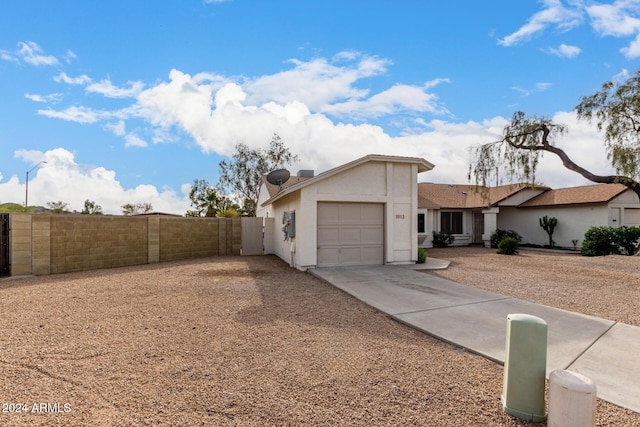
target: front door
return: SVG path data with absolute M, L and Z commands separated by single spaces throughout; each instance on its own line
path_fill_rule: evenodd
M 472 239 L 472 244 L 482 244 L 483 242 L 482 236 L 484 232 L 484 214 L 481 212 L 473 212 L 473 216 Z

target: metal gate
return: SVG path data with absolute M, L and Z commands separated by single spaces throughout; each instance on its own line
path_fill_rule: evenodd
M 241 233 L 242 249 L 242 255 L 262 255 L 264 252 L 264 242 L 263 217 L 243 217 L 241 220 L 241 225 L 242 229 Z
M 10 274 L 9 232 L 9 213 L 0 213 L 0 277 L 5 276 L 9 276 Z

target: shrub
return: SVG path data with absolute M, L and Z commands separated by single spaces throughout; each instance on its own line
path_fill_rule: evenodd
M 441 248 L 447 247 L 454 242 L 455 238 L 451 233 L 444 233 L 433 231 L 433 238 L 432 242 L 434 247 Z
M 615 242 L 619 245 L 621 253 L 627 255 L 633 255 L 637 253 L 640 246 L 640 227 L 633 227 L 623 226 L 615 229 Z
M 623 226 L 618 228 L 612 227 L 601 226 L 599 227 L 592 227 L 585 233 L 585 237 L 582 245 L 581 254 L 585 256 L 604 256 L 614 254 L 634 255 L 638 250 L 640 246 L 640 227 L 633 227 Z
M 507 237 L 500 241 L 498 245 L 497 253 L 507 255 L 515 255 L 519 253 L 517 247 L 518 249 L 518 239 L 511 237 Z
M 422 264 L 426 262 L 426 252 L 424 248 L 418 248 L 418 257 L 417 262 L 418 264 Z
M 497 248 L 500 242 L 505 238 L 510 237 L 516 239 L 519 244 L 521 242 L 522 238 L 516 231 L 512 230 L 507 230 L 497 229 L 491 236 L 491 248 Z
M 617 245 L 614 244 L 614 233 L 612 227 L 601 226 L 589 228 L 585 234 L 581 250 L 581 254 L 584 256 L 603 256 L 611 254 L 618 253 Z

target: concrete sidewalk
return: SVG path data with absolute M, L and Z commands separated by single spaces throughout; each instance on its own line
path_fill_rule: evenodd
M 460 284 L 416 271 L 414 266 L 386 266 L 375 266 L 324 268 L 310 270 L 311 274 L 328 282 L 399 321 L 440 339 L 462 347 L 500 363 L 504 363 L 507 315 L 517 313 L 529 314 L 542 318 L 548 324 L 547 377 L 555 369 L 566 369 L 583 374 L 596 383 L 598 398 L 640 413 L 640 328 L 624 324 L 528 302 Z

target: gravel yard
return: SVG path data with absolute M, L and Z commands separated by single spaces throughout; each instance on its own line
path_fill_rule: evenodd
M 291 269 L 277 257 L 258 257 L 226 257 L 22 279 L 0 281 L 0 321 L 4 327 L 0 337 L 1 401 L 0 425 L 7 426 L 295 426 L 308 425 L 341 426 L 531 426 L 501 412 L 502 366 L 406 327 L 310 275 Z M 436 273 L 465 283 L 552 305 L 638 325 L 639 258 L 613 258 L 614 266 L 603 259 L 568 258 L 527 253 L 507 259 L 484 249 L 429 250 L 428 256 L 453 260 L 450 269 Z M 640 415 L 599 401 L 597 416 L 598 426 L 640 426 Z M 597 270 L 600 280 L 590 280 Z

